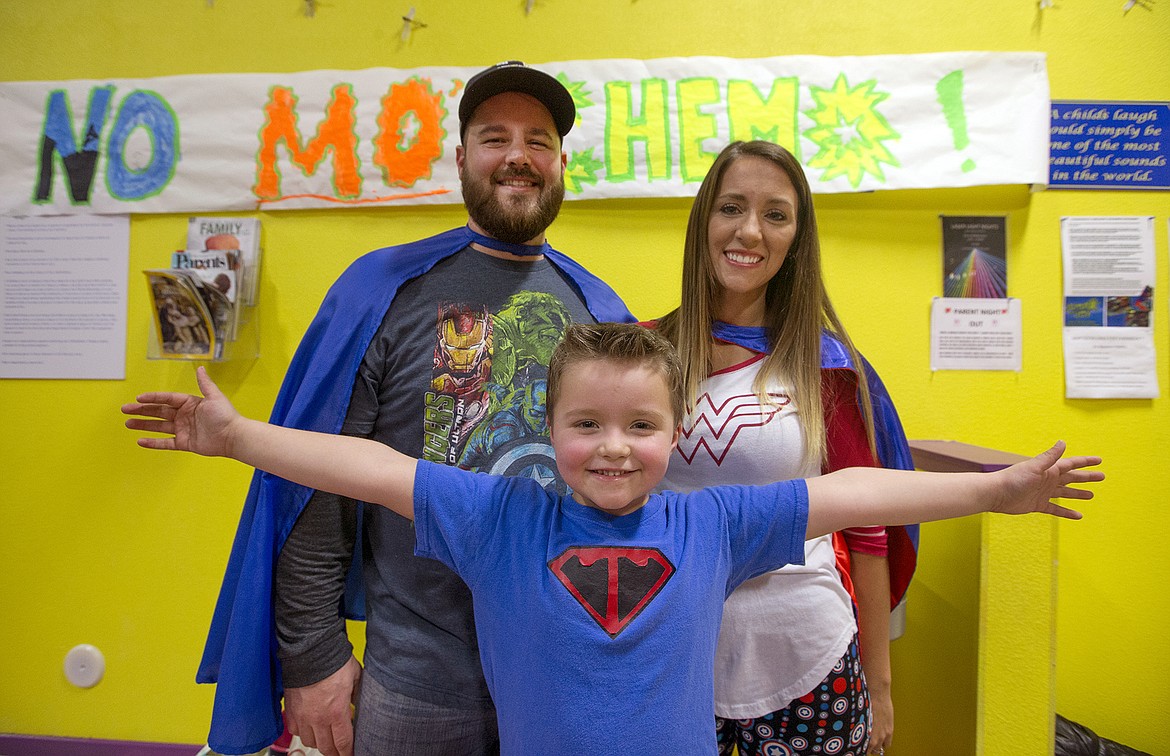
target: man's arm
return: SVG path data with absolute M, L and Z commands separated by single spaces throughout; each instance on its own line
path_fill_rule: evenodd
M 138 445 L 150 449 L 189 451 L 206 456 L 225 456 L 302 485 L 381 505 L 409 519 L 413 519 L 413 490 L 416 460 L 372 440 L 297 430 L 246 418 L 239 414 L 201 367 L 197 368 L 197 378 L 203 398 L 178 393 L 154 392 L 140 395 L 137 402 L 122 406 L 123 414 L 142 416 L 126 420 L 129 429 L 169 434 L 170 438 L 139 438 Z
M 315 491 L 303 509 L 284 543 L 277 560 L 273 594 L 279 659 L 281 663 L 283 685 L 286 689 L 303 687 L 317 682 L 340 669 L 352 655 L 353 648 L 347 636 L 345 619 L 338 610 L 344 599 L 347 578 L 355 548 L 358 505 L 352 500 L 322 491 Z
M 288 730 L 326 755 L 350 756 L 353 737 L 352 711 L 362 672 L 347 635 L 345 619 L 339 612 L 356 537 L 357 503 L 334 494 L 316 491 L 303 509 L 282 548 L 277 561 L 273 597 L 278 648 L 284 692 L 284 707 Z
M 278 555 L 272 594 L 284 697 L 285 718 L 289 731 L 327 755 L 351 756 L 350 745 L 354 739 L 353 705 L 360 689 L 362 671 L 348 637 L 346 621 L 339 608 L 346 601 L 347 581 L 354 559 L 362 559 L 355 551 L 361 507 L 354 500 L 316 489 L 305 504 Z M 376 338 L 367 349 L 354 381 L 341 434 L 368 437 L 382 406 L 377 390 L 389 357 L 381 351 L 382 342 Z
M 1058 497 L 1086 500 L 1092 498 L 1092 492 L 1070 487 L 1074 484 L 1101 481 L 1105 476 L 1099 471 L 1081 469 L 1100 464 L 1099 457 L 1074 457 L 1063 459 L 1064 443 L 1059 442 L 1050 449 L 1031 459 L 992 473 L 934 473 L 873 468 L 847 468 L 807 481 L 809 497 L 808 538 L 862 525 L 894 525 L 948 519 L 986 511 L 1013 514 L 1037 512 L 1078 520 L 1080 513 L 1051 502 Z

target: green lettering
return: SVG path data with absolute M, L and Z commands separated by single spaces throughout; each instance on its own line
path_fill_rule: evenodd
M 634 142 L 643 142 L 645 149 L 648 180 L 669 179 L 672 172 L 672 153 L 668 118 L 667 83 L 664 79 L 654 78 L 641 81 L 641 112 L 635 116 L 631 94 L 631 82 L 607 82 L 605 86 L 606 101 L 605 154 L 607 180 L 611 182 L 631 181 L 635 179 Z
M 717 136 L 716 116 L 700 111 L 701 106 L 715 104 L 721 100 L 717 79 L 705 77 L 679 80 L 677 84 L 677 93 L 679 128 L 679 161 L 682 180 L 687 183 L 697 183 L 702 181 L 718 153 L 701 149 L 704 141 Z
M 742 80 L 729 80 L 728 85 L 727 107 L 732 141 L 767 140 L 785 147 L 799 159 L 800 155 L 797 118 L 799 91 L 799 80 L 794 77 L 774 79 L 769 95 L 765 98 L 753 82 Z

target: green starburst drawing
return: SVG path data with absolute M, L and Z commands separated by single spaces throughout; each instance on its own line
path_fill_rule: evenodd
M 868 172 L 884 183 L 885 179 L 881 164 L 900 165 L 896 158 L 887 150 L 884 141 L 898 139 L 902 136 L 892 128 L 876 108 L 889 94 L 875 91 L 876 81 L 870 80 L 851 88 L 844 74 L 840 74 L 832 87 L 828 89 L 812 86 L 809 90 L 818 107 L 803 112 L 817 124 L 804 131 L 804 136 L 816 144 L 820 150 L 807 164 L 808 168 L 822 170 L 819 180 L 828 181 L 842 175 L 846 176 L 855 189 Z
M 604 168 L 604 162 L 593 157 L 593 148 L 591 147 L 581 152 L 573 151 L 571 160 L 568 162 L 564 176 L 566 189 L 574 194 L 580 194 L 582 190 L 582 184 L 586 183 L 594 185 L 598 182 L 597 172 Z
M 590 93 L 584 89 L 586 82 L 582 81 L 575 82 L 570 80 L 563 72 L 557 74 L 556 78 L 569 92 L 573 99 L 576 110 L 575 126 L 581 124 L 581 109 L 593 106 L 595 103 L 590 100 L 588 96 Z

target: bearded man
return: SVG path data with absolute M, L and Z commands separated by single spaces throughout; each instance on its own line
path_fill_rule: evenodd
M 516 331 L 514 302 L 547 303 L 525 311 L 539 323 L 519 332 L 547 331 L 548 323 L 634 320 L 613 290 L 545 242 L 545 233 L 562 204 L 567 157 L 561 142 L 576 121 L 572 95 L 553 77 L 513 60 L 482 71 L 468 81 L 459 106 L 461 142 L 455 153 L 469 223 L 429 239 L 377 250 L 358 259 L 332 286 L 290 365 L 271 419 L 281 425 L 374 438 L 410 455 L 454 464 L 473 458 L 477 467 L 542 477 L 555 468 L 543 418 L 545 364 L 508 372 L 508 394 L 538 398 L 523 405 L 529 421 L 507 435 L 490 433 L 506 421 L 495 414 L 515 411 L 514 402 L 495 401 L 483 412 L 482 397 L 501 392 L 500 370 L 490 370 L 494 347 L 509 340 L 477 338 L 493 324 L 472 323 L 461 331 L 444 322 L 451 312 L 482 313 L 501 320 L 500 330 Z M 281 734 L 281 687 L 288 730 L 328 755 L 407 754 L 414 756 L 499 753 L 496 718 L 480 665 L 468 588 L 437 561 L 415 557 L 412 523 L 392 513 L 257 473 L 248 496 L 198 678 L 218 685 L 209 743 L 218 753 L 251 753 L 265 748 Z M 345 618 L 367 619 L 364 666 L 354 657 Z M 468 438 L 499 439 L 492 447 L 465 454 Z M 451 364 L 472 364 L 457 383 L 447 379 Z

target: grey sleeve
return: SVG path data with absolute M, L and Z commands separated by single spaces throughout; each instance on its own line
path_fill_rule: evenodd
M 275 621 L 284 687 L 303 687 L 323 679 L 342 667 L 353 653 L 340 609 L 356 536 L 357 504 L 352 500 L 317 490 L 313 495 L 296 522 L 278 558 L 274 589 Z
M 357 529 L 358 504 L 353 500 L 316 490 L 298 518 L 279 555 L 274 583 L 275 625 L 284 687 L 301 687 L 320 681 L 342 667 L 353 654 L 342 611 L 347 575 L 354 551 Z M 375 336 L 358 371 L 342 431 L 345 435 L 368 436 L 379 411 L 377 389 L 380 373 L 385 367 L 385 345 Z

